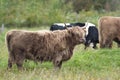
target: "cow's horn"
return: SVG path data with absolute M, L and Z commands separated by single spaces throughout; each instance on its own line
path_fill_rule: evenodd
M 88 20 L 85 25 L 86 28 L 88 25 Z
M 66 23 L 64 23 L 65 25 L 66 30 L 67 28 L 67 27 Z

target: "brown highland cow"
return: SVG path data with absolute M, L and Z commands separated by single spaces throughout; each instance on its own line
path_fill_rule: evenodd
M 82 28 L 78 27 L 75 27 L 64 30 L 50 31 L 38 31 L 34 32 L 32 31 L 14 30 L 8 32 L 6 36 L 6 40 L 9 54 L 8 64 L 8 68 L 11 68 L 12 66 L 12 64 L 16 64 L 19 70 L 20 68 L 21 70 L 23 63 L 23 62 L 25 59 L 37 61 L 41 62 L 46 61 L 52 61 L 55 67 L 61 68 L 62 62 L 70 59 L 73 53 L 73 50 L 75 46 L 81 43 L 83 43 L 85 42 L 84 37 L 85 32 L 84 31 Z
M 112 46 L 112 41 L 118 42 L 117 43 L 119 48 L 120 46 L 120 17 L 113 17 L 109 16 L 105 16 L 100 18 L 98 23 L 99 29 L 99 37 L 100 35 L 99 39 L 100 43 L 100 48 L 111 48 Z

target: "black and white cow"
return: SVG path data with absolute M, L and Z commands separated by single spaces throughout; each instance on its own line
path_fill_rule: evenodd
M 99 43 L 99 39 L 97 38 L 99 38 L 98 34 L 98 30 L 94 24 L 86 22 L 87 23 L 81 23 L 77 22 L 79 23 L 55 23 L 52 25 L 51 25 L 50 29 L 51 31 L 58 30 L 62 30 L 66 29 L 67 26 L 68 28 L 71 27 L 76 26 L 85 27 L 86 29 L 86 37 L 85 35 L 86 40 L 85 45 L 85 49 L 91 45 L 89 44 L 94 44 L 92 46 L 95 50 L 97 48 L 96 44 Z
M 99 44 L 99 37 L 98 30 L 94 24 L 90 23 L 86 23 L 86 27 L 85 25 L 86 29 L 86 38 L 85 36 L 86 40 L 85 45 L 85 49 L 89 46 L 91 45 L 89 44 L 94 44 L 92 46 L 95 50 L 97 48 L 96 44 L 97 45 L 98 42 Z

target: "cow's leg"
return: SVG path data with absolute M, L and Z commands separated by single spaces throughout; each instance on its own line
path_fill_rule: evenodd
M 16 56 L 15 55 L 16 63 L 18 70 L 22 70 L 23 63 L 25 59 L 25 56 L 23 51 L 18 50 Z
M 104 48 L 105 46 L 105 45 L 101 40 L 100 42 L 100 48 Z
M 16 63 L 18 70 L 22 70 L 23 68 L 22 67 L 22 63 L 18 62 Z
M 110 38 L 106 36 L 108 35 L 104 36 L 104 34 L 102 32 L 100 39 L 100 48 L 105 48 L 106 46 L 107 39 Z
M 87 46 L 88 48 L 90 44 L 85 44 L 85 49 L 84 47 L 85 51 L 87 48 Z
M 108 48 L 112 48 L 112 39 L 106 40 L 106 41 L 105 45 L 106 43 L 105 47 Z
M 117 44 L 118 47 L 120 47 L 120 42 L 119 38 L 115 38 L 114 40 Z
M 59 68 L 60 69 L 62 65 L 62 61 L 56 61 L 54 65 L 56 67 L 54 68 Z
M 22 68 L 24 60 L 24 56 L 20 56 L 16 61 L 18 61 L 16 63 L 18 70 L 22 70 Z
M 110 37 L 105 37 L 105 39 L 104 37 L 100 43 L 100 47 L 103 48 L 112 48 L 112 39 L 108 38 Z
M 8 63 L 8 69 L 11 68 L 12 68 L 12 60 L 9 56 Z
M 105 48 L 105 46 L 106 44 L 104 39 L 100 41 L 100 48 Z
M 108 47 L 108 48 L 112 48 L 112 41 L 110 41 Z
M 59 68 L 60 69 L 62 65 L 62 56 L 61 55 L 57 55 L 55 59 L 54 58 L 53 63 L 55 68 Z
M 117 45 L 120 49 L 120 44 L 118 43 L 117 44 Z
M 87 49 L 88 46 L 89 48 L 90 42 L 86 42 L 85 44 L 85 48 L 83 49 Z
M 93 44 L 93 48 L 96 49 L 97 49 L 97 48 L 96 44 L 98 44 L 94 42 Z
M 9 56 L 8 63 L 8 69 L 11 68 L 12 68 L 12 64 L 14 63 L 14 57 L 13 52 L 9 52 Z
M 8 62 L 8 69 L 11 68 L 12 68 L 12 61 L 9 57 Z
M 87 47 L 86 45 L 84 49 L 85 49 L 86 51 Z

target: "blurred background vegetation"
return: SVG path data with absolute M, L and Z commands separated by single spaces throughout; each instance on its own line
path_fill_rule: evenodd
M 25 26 L 29 27 L 45 25 L 47 26 L 52 24 L 56 22 L 87 22 L 85 21 L 91 22 L 95 24 L 97 24 L 99 17 L 107 15 L 116 16 L 120 16 L 120 0 L 0 0 L 0 25 L 5 24 L 5 26 L 15 26 L 20 27 Z

